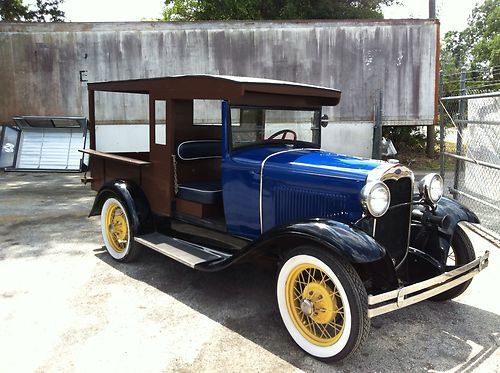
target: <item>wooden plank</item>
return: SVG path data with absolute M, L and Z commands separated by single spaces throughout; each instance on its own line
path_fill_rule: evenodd
M 107 153 L 102 152 L 91 149 L 81 149 L 78 151 L 94 156 L 109 159 L 126 163 L 138 166 L 146 166 L 151 164 L 151 162 L 144 161 L 135 159 L 133 158 L 121 156 L 113 154 Z

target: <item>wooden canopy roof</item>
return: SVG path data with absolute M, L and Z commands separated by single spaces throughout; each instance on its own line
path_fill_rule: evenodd
M 234 104 L 259 104 L 286 106 L 333 106 L 338 104 L 341 94 L 339 90 L 324 87 L 277 80 L 234 76 L 214 75 L 180 75 L 163 77 L 143 79 L 88 83 L 88 91 L 102 91 L 128 93 L 148 94 L 157 99 L 214 99 L 227 100 Z

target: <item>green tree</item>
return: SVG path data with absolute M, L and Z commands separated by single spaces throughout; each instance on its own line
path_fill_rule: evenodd
M 66 14 L 58 8 L 65 0 L 36 0 L 36 2 L 33 9 L 24 4 L 22 0 L 0 0 L 0 21 L 9 22 L 17 22 L 21 21 L 30 22 L 63 22 Z
M 500 66 L 500 0 L 486 0 L 482 6 L 478 6 L 472 11 L 472 15 L 469 19 L 469 26 L 466 30 L 467 34 L 467 38 L 471 46 L 470 51 L 473 66 L 483 66 L 487 67 L 496 66 Z
M 28 13 L 28 7 L 22 4 L 22 0 L 0 0 L 0 20 L 10 22 L 19 21 L 23 21 L 26 17 Z
M 441 50 L 441 68 L 445 76 L 444 87 L 444 95 L 450 95 L 457 94 L 459 89 L 459 77 L 461 68 L 464 67 L 468 70 L 467 81 L 500 81 L 500 0 L 486 0 L 482 5 L 478 5 L 474 8 L 468 21 L 468 27 L 461 32 L 451 31 L 445 35 Z M 493 84 L 488 87 L 496 89 L 499 85 Z
M 165 0 L 164 19 L 168 21 L 224 20 L 262 20 L 285 19 L 346 19 L 369 18 L 383 18 L 380 5 L 392 5 L 397 0 L 215 0 L 211 1 L 205 0 Z

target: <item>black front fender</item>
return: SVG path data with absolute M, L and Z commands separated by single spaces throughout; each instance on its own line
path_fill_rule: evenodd
M 148 233 L 154 231 L 154 226 L 151 211 L 146 197 L 141 188 L 137 185 L 128 181 L 122 180 L 113 180 L 103 185 L 99 191 L 89 214 L 89 217 L 101 214 L 102 206 L 107 199 L 112 197 L 118 199 L 123 203 L 129 217 L 132 231 L 136 234 Z
M 442 197 L 438 203 L 434 211 L 434 215 L 441 218 L 447 216 L 449 224 L 444 228 L 433 225 L 424 225 L 419 222 L 414 221 L 412 225 L 412 231 L 410 245 L 429 254 L 440 263 L 444 266 L 453 235 L 459 222 L 464 221 L 472 223 L 479 223 L 478 217 L 469 209 L 456 201 L 446 197 Z M 415 195 L 413 200 L 420 200 L 419 196 Z M 420 205 L 419 209 L 423 212 L 423 207 Z
M 310 220 L 299 222 L 277 227 L 263 234 L 259 240 L 261 242 L 273 241 L 284 236 L 302 238 L 318 243 L 319 245 L 326 246 L 338 254 L 346 258 L 349 262 L 358 264 L 374 262 L 386 256 L 386 250 L 374 240 L 371 236 L 360 230 L 343 223 L 337 221 L 325 219 L 310 219 Z
M 449 225 L 445 228 L 439 228 L 441 233 L 452 236 L 456 228 L 457 224 L 461 221 L 466 221 L 472 223 L 480 223 L 479 219 L 475 213 L 470 210 L 466 207 L 455 200 L 446 197 L 442 197 L 439 201 L 433 213 L 435 216 L 440 217 L 448 216 L 449 220 Z M 418 194 L 414 194 L 413 199 L 415 203 L 421 199 Z M 423 206 L 418 206 L 418 204 L 416 208 L 422 211 L 424 210 Z
M 458 223 L 461 221 L 466 221 L 472 223 L 478 223 L 480 222 L 476 214 L 458 202 L 452 199 L 446 197 L 442 197 L 438 203 L 437 207 L 435 211 L 436 215 L 441 217 L 447 215 L 449 216 L 450 220 L 450 224 L 448 228 L 442 231 L 447 234 L 451 236 L 454 232 Z

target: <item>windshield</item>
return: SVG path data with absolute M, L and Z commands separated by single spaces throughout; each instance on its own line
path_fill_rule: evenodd
M 292 110 L 261 108 L 242 107 L 231 107 L 231 114 L 232 149 L 257 144 L 277 143 L 303 142 L 313 143 L 319 146 L 320 138 L 320 110 Z

